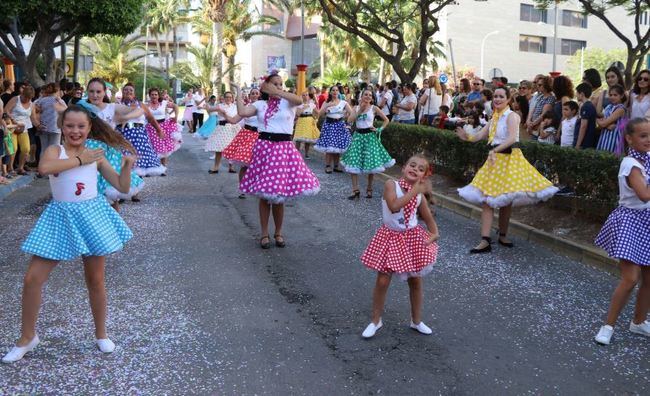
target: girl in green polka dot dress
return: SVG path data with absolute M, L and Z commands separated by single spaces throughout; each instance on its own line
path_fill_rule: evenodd
M 360 198 L 358 174 L 368 174 L 368 181 L 366 198 L 372 198 L 372 185 L 374 174 L 379 173 L 394 165 L 395 161 L 381 144 L 380 139 L 381 130 L 387 126 L 389 121 L 381 109 L 373 104 L 373 96 L 372 91 L 367 89 L 362 93 L 359 106 L 356 106 L 349 120 L 356 122 L 356 129 L 350 145 L 341 160 L 346 172 L 351 174 L 353 194 L 347 198 L 351 200 Z M 381 118 L 384 124 L 379 128 L 374 128 L 374 116 Z

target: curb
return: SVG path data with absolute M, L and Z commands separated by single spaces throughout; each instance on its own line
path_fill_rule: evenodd
M 0 186 L 0 200 L 4 199 L 10 194 L 18 189 L 26 186 L 30 184 L 36 177 L 32 174 L 27 174 L 29 175 L 24 175 L 16 178 L 13 182 L 7 185 Z
M 510 220 L 509 232 L 520 238 L 535 244 L 543 246 L 557 253 L 574 260 L 606 271 L 616 275 L 620 274 L 617 260 L 610 258 L 604 250 L 595 247 L 577 243 L 554 235 L 514 220 Z M 444 208 L 457 214 L 470 219 L 480 220 L 481 216 L 481 209 L 476 206 L 457 199 L 446 196 L 439 193 L 433 192 L 437 206 Z M 393 178 L 385 173 L 380 173 L 379 176 L 386 180 Z M 499 219 L 496 215 L 494 219 Z

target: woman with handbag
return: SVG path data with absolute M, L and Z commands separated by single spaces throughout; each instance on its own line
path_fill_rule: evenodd
M 420 124 L 425 125 L 432 125 L 433 121 L 438 114 L 439 108 L 442 104 L 443 93 L 441 85 L 437 77 L 431 75 L 428 80 L 428 87 L 420 97 L 419 102 L 421 109 Z

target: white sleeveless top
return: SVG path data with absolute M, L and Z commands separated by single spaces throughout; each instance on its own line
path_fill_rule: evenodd
M 24 124 L 26 133 L 28 128 L 29 129 L 33 127 L 33 125 L 30 118 L 32 113 L 33 105 L 31 101 L 29 103 L 29 108 L 26 109 L 25 110 L 19 96 L 16 103 L 12 111 L 11 117 L 17 122 Z
M 218 105 L 219 108 L 223 110 L 228 117 L 235 117 L 237 114 L 237 108 L 236 104 L 232 103 L 229 105 L 228 105 L 224 103 Z
M 153 108 L 150 103 L 149 107 L 149 111 L 150 110 L 153 117 L 157 120 L 166 120 L 167 118 L 167 111 L 166 111 L 168 103 L 165 99 L 163 101 L 159 103 L 157 108 Z
M 650 202 L 644 202 L 640 200 L 635 191 L 627 184 L 627 178 L 635 167 L 640 169 L 645 180 L 648 181 L 648 176 L 642 164 L 635 159 L 628 156 L 623 159 L 620 166 L 618 175 L 619 191 L 620 196 L 619 199 L 619 205 L 627 208 L 643 210 L 644 209 L 650 209 Z
M 637 95 L 632 92 L 630 95 L 631 107 L 630 119 L 639 118 L 643 118 L 650 109 L 650 94 L 646 94 L 641 101 L 637 100 Z
M 113 103 L 108 103 L 97 115 L 98 117 L 107 123 L 113 128 L 115 128 L 116 124 L 115 123 L 115 104 Z
M 374 107 L 375 106 L 371 106 L 367 112 L 363 113 L 357 115 L 356 122 L 356 127 L 359 129 L 365 129 L 372 128 L 373 126 L 375 116 Z M 359 111 L 360 106 L 357 106 L 355 111 Z
M 498 145 L 502 143 L 507 140 L 508 136 L 507 120 L 508 116 L 513 112 L 509 109 L 504 112 L 502 116 L 497 120 L 492 119 L 491 122 L 497 122 L 497 129 L 493 140 L 492 145 Z M 517 129 L 517 133 L 515 142 L 519 142 L 519 132 Z
M 383 224 L 393 231 L 404 231 L 407 229 L 415 228 L 418 224 L 417 215 L 417 209 L 421 202 L 421 194 L 418 194 L 416 207 L 411 218 L 407 221 L 404 217 L 404 208 L 402 208 L 396 213 L 392 213 L 388 207 L 386 201 L 382 198 L 382 206 Z M 398 182 L 394 181 L 396 189 L 396 194 L 397 198 L 401 198 L 404 194 Z
M 144 125 L 147 122 L 144 114 L 143 114 L 138 117 L 128 120 L 127 120 L 126 124 L 139 123 Z M 137 105 L 137 108 L 141 108 L 142 107 L 142 103 L 138 101 L 136 101 Z
M 316 105 L 312 102 L 310 101 L 307 105 L 307 107 L 305 108 L 303 107 L 301 114 L 308 115 L 312 115 L 314 110 L 316 109 Z M 305 104 L 304 104 L 300 106 L 305 106 Z
M 92 199 L 97 197 L 97 162 L 81 166 L 62 172 L 57 175 L 49 175 L 50 187 L 54 201 L 67 202 L 80 202 Z M 59 159 L 68 159 L 64 146 L 60 145 L 60 150 Z
M 334 119 L 339 119 L 343 118 L 345 106 L 346 106 L 347 102 L 343 100 L 340 100 L 338 105 L 330 107 L 326 110 L 327 116 L 328 117 Z

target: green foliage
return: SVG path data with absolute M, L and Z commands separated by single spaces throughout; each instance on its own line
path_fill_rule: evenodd
M 593 68 L 603 73 L 614 62 L 618 61 L 625 63 L 627 56 L 625 49 L 618 49 L 607 51 L 600 48 L 590 48 L 584 51 L 583 69 Z M 581 52 L 577 51 L 567 62 L 567 75 L 574 81 L 581 81 L 582 77 L 582 72 L 580 68 L 581 62 Z
M 138 60 L 145 55 L 135 56 L 130 53 L 134 50 L 144 50 L 143 44 L 137 42 L 138 36 L 127 40 L 124 36 L 106 35 L 98 35 L 84 40 L 83 45 L 85 51 L 94 54 L 94 60 L 93 71 L 95 75 L 120 86 L 133 79 L 140 70 Z
M 580 150 L 552 145 L 546 145 L 533 142 L 521 142 L 520 147 L 527 160 L 541 170 L 546 177 L 555 182 L 559 182 L 572 188 L 578 198 L 602 205 L 610 209 L 616 205 L 618 198 L 618 190 L 617 177 L 619 165 L 619 159 L 610 153 L 592 150 Z M 450 176 L 464 182 L 469 182 L 486 160 L 489 148 L 485 142 L 470 143 L 460 140 L 453 131 L 440 130 L 425 126 L 390 123 L 382 134 L 382 143 L 398 163 L 405 163 L 413 154 L 423 152 L 432 157 L 436 166 L 436 171 Z
M 104 33 L 121 34 L 125 35 L 130 33 L 142 22 L 143 12 L 142 0 L 97 0 L 87 1 L 65 0 L 3 0 L 0 4 L 0 17 L 6 22 L 13 17 L 18 17 L 20 22 L 20 33 L 26 35 L 35 33 L 40 29 L 52 29 L 54 22 L 60 27 L 63 32 L 68 32 L 74 29 L 78 32 L 85 35 L 91 35 Z
M 147 90 L 154 87 L 163 90 L 165 89 L 170 90 L 164 75 L 158 70 L 153 68 L 148 67 L 147 70 L 147 85 L 146 83 Z M 132 81 L 135 87 L 135 91 L 136 97 L 141 97 L 143 87 L 144 79 L 144 75 L 140 70 L 135 76 Z
M 337 84 L 335 83 L 348 84 L 351 80 L 351 78 L 357 74 L 357 71 L 351 69 L 342 63 L 336 63 L 328 67 L 325 71 L 325 75 L 317 81 L 318 86 L 324 85 L 331 86 Z

